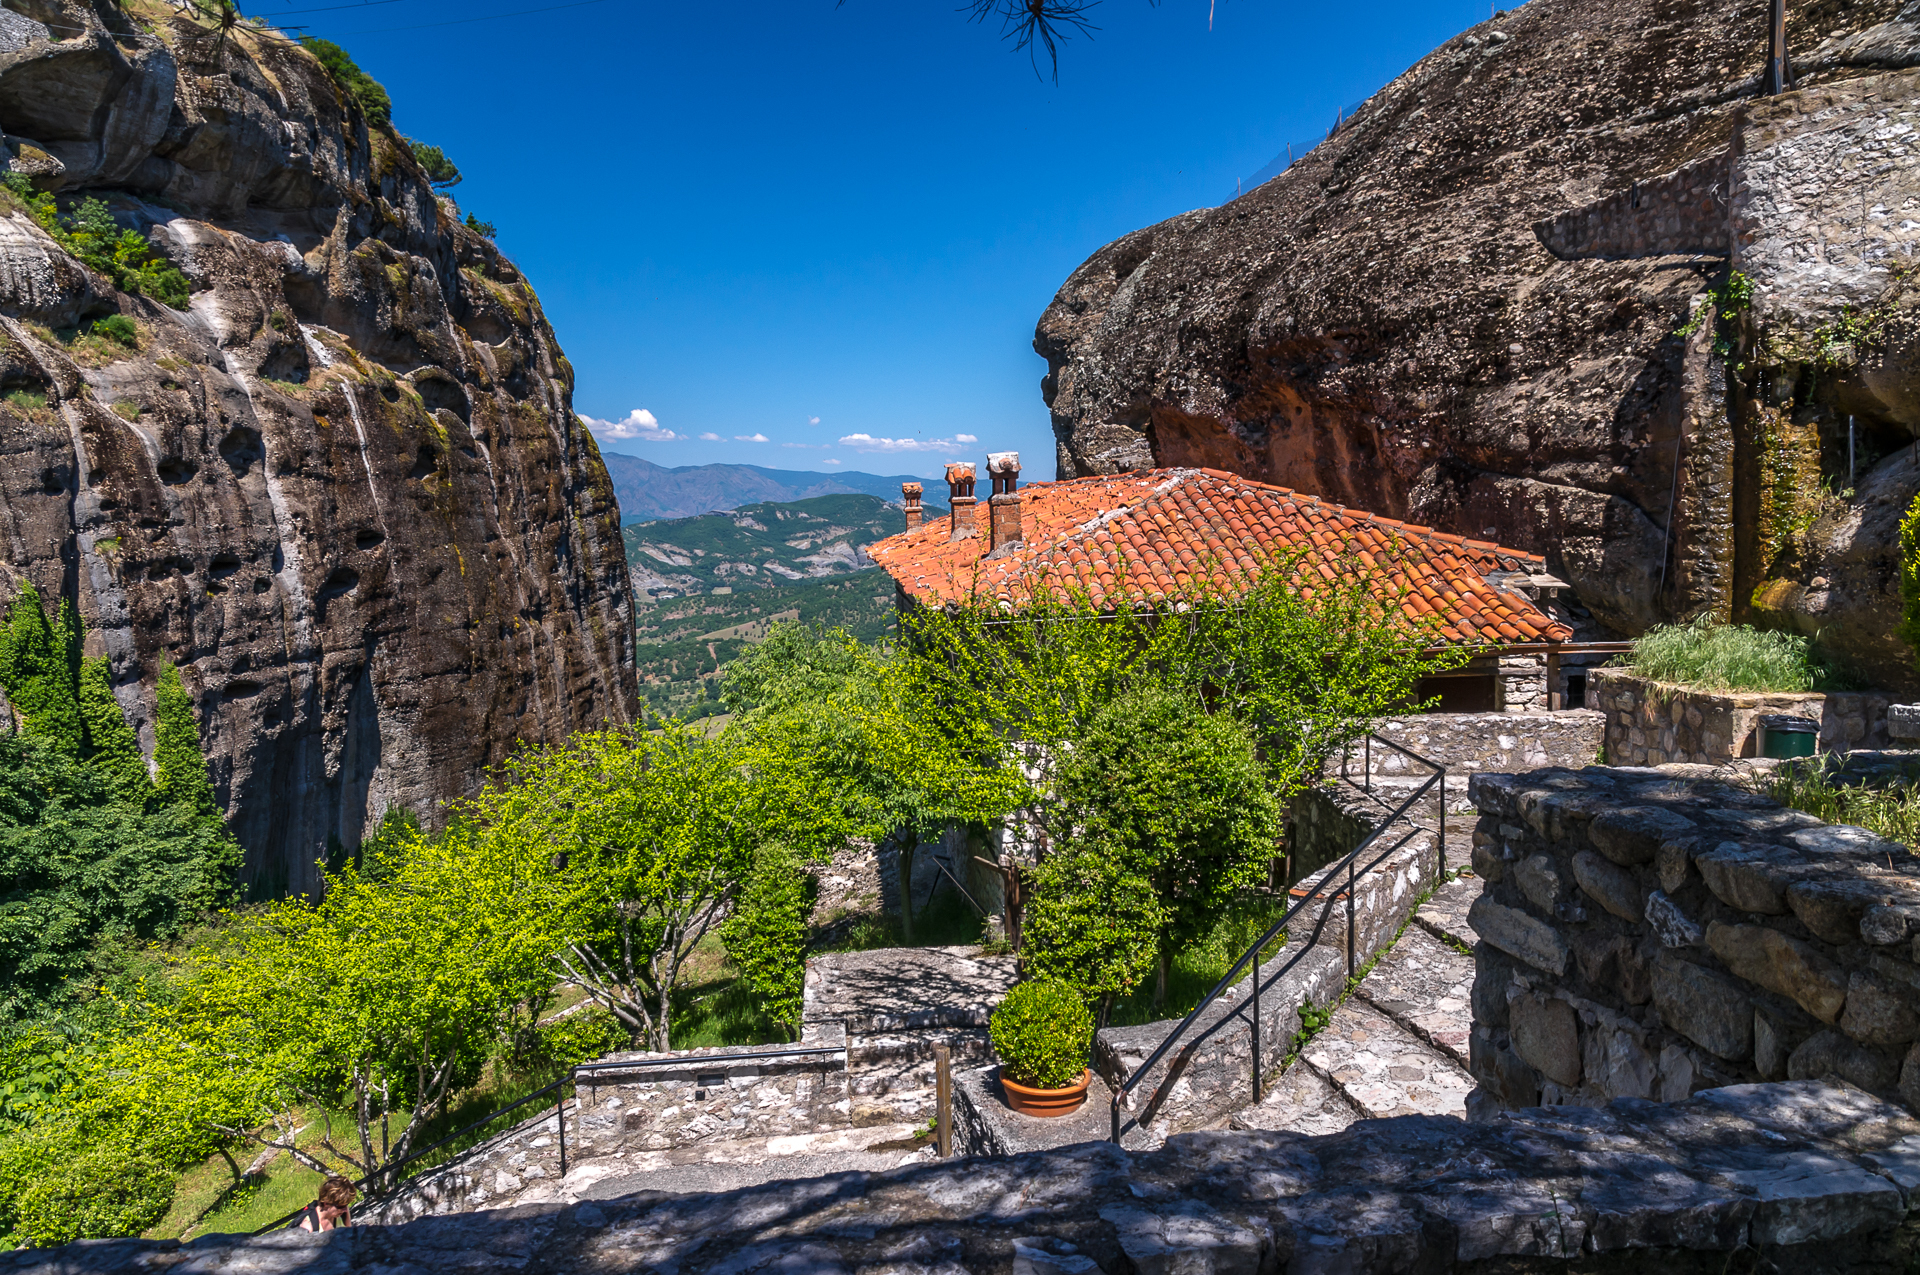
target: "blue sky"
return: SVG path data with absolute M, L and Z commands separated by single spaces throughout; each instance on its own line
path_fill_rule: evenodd
M 1338 108 L 1368 95 L 1449 36 L 1489 16 L 1487 5 L 1438 0 L 1314 4 L 1220 0 L 1210 23 L 1207 0 L 1105 0 L 1089 14 L 1102 30 L 1064 46 L 1058 86 L 947 0 L 745 0 L 733 7 L 606 0 L 501 20 L 416 26 L 542 7 L 542 0 L 402 0 L 318 13 L 315 0 L 256 0 L 247 11 L 338 41 L 392 93 L 396 127 L 444 149 L 466 176 L 452 193 L 464 209 L 499 226 L 498 245 L 529 274 L 577 374 L 575 409 L 594 422 L 602 446 L 671 465 L 729 461 L 799 469 L 934 473 L 945 460 L 1018 449 L 1028 479 L 1053 477 L 1054 448 L 1031 339 L 1035 322 L 1067 275 L 1104 242 L 1177 213 L 1220 203 L 1287 144 L 1324 135 Z

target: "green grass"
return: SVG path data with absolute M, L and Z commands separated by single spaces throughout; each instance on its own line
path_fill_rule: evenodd
M 1627 662 L 1634 673 L 1648 679 L 1708 690 L 1800 692 L 1842 688 L 1843 677 L 1817 655 L 1809 638 L 1791 634 L 1723 624 L 1709 615 L 1683 624 L 1656 626 L 1636 640 Z
M 14 390 L 6 393 L 3 397 L 6 403 L 22 415 L 31 415 L 45 409 L 47 405 L 47 396 L 43 393 L 24 390 Z
M 1784 805 L 1832 823 L 1855 825 L 1907 847 L 1910 852 L 1920 852 L 1920 782 L 1910 779 L 1893 782 L 1882 787 L 1834 785 L 1819 768 L 1804 764 L 1784 766 L 1757 784 L 1758 790 Z

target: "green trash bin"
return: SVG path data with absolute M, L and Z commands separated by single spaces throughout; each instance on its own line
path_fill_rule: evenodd
M 1819 723 L 1813 719 L 1788 715 L 1772 715 L 1762 718 L 1762 756 L 1772 759 L 1787 759 L 1814 756 L 1816 749 Z

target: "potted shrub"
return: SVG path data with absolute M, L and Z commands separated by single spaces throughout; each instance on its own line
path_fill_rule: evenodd
M 1023 982 L 1011 989 L 990 1019 L 991 1038 L 1000 1062 L 1000 1081 L 1009 1108 L 1031 1116 L 1049 1117 L 1069 1114 L 1083 1105 L 1092 1078 L 1087 1066 L 1094 1029 L 1093 1017 L 1078 993 L 1065 983 L 1049 980 Z

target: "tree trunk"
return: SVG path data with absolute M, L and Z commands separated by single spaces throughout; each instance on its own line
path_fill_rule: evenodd
M 1166 1001 L 1169 970 L 1169 958 L 1163 947 L 1158 959 L 1154 997 L 1154 1007 L 1157 1012 L 1164 1007 Z
M 914 855 L 917 845 L 917 832 L 909 830 L 904 839 L 899 855 L 899 895 L 903 943 L 910 947 L 913 943 L 913 903 L 912 874 Z

